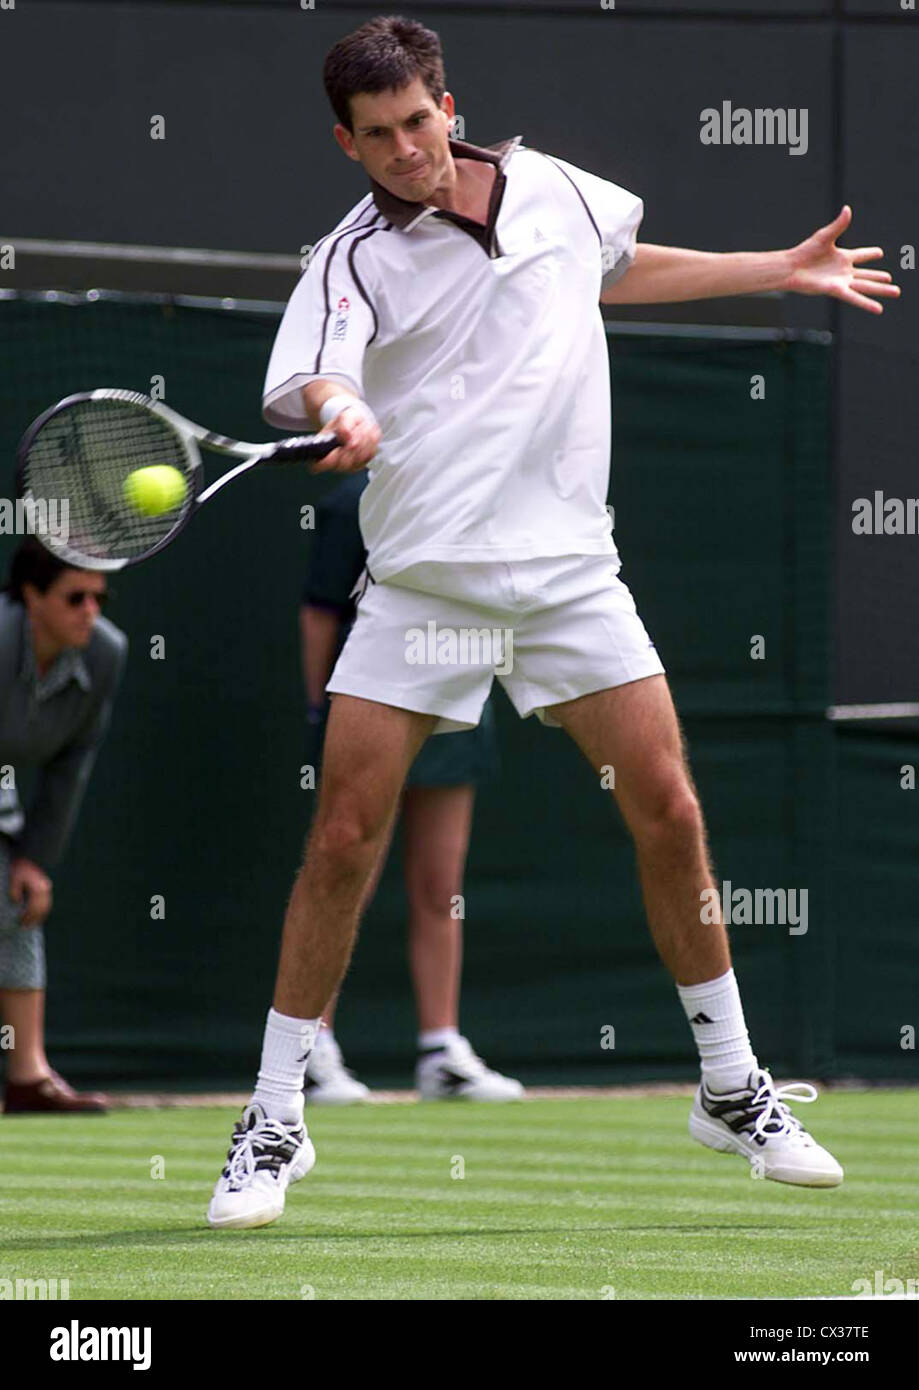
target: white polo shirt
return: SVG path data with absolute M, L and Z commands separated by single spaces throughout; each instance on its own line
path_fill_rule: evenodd
M 317 247 L 287 306 L 273 347 L 264 388 L 263 415 L 272 426 L 303 431 L 308 425 L 299 388 L 316 378 L 340 379 L 367 401 L 379 422 L 383 437 L 360 502 L 360 523 L 372 576 L 380 582 L 421 561 L 514 560 L 563 555 L 616 555 L 606 503 L 611 445 L 609 362 L 599 302 L 600 291 L 628 270 L 644 205 L 634 194 L 561 160 L 524 147 L 518 137 L 487 149 L 451 139 L 452 157 L 488 160 L 498 168 L 485 227 L 453 212 L 402 200 L 377 184 Z

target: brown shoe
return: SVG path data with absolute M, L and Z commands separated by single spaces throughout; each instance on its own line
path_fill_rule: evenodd
M 99 1114 L 106 1113 L 109 1107 L 108 1097 L 99 1093 L 78 1093 L 56 1072 L 52 1071 L 49 1076 L 36 1082 L 27 1084 L 7 1082 L 4 1101 L 4 1114 L 37 1113 L 66 1113 Z

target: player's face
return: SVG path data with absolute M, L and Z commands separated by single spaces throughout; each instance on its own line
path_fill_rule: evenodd
M 447 91 L 438 107 L 418 77 L 410 84 L 397 90 L 374 94 L 361 93 L 351 98 L 353 134 L 340 124 L 334 127 L 335 138 L 350 157 L 359 161 L 370 176 L 396 196 L 414 202 L 426 202 L 435 190 L 450 182 L 452 167 L 448 143 L 454 107 L 452 95 Z
M 100 573 L 68 568 L 60 574 L 44 594 L 30 585 L 23 586 L 31 623 L 59 647 L 85 647 L 89 642 L 106 593 L 106 579 Z

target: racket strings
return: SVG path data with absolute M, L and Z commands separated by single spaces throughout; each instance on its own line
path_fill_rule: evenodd
M 135 470 L 154 465 L 168 465 L 180 471 L 190 485 L 194 471 L 181 436 L 169 424 L 138 405 L 126 401 L 78 402 L 57 412 L 37 431 L 23 463 L 23 490 L 40 506 L 54 504 L 61 518 L 66 500 L 67 548 L 95 559 L 130 558 L 144 554 L 161 542 L 180 522 L 186 501 L 155 517 L 140 513 L 123 494 L 126 477 Z

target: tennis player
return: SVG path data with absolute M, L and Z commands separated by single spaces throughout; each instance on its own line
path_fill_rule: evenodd
M 487 701 L 477 727 L 430 740 L 421 748 L 408 773 L 400 804 L 408 914 L 408 949 L 419 1028 L 415 1086 L 422 1099 L 455 1099 L 490 1102 L 520 1099 L 524 1090 L 519 1081 L 489 1068 L 458 1029 L 464 922 L 454 908 L 462 892 L 477 783 L 497 768 L 497 749 L 491 701 Z M 314 766 L 320 762 L 330 703 L 325 687 L 356 615 L 352 592 L 362 577 L 366 556 L 358 520 L 358 506 L 367 482 L 366 470 L 346 477 L 317 504 L 315 533 L 300 611 L 301 652 Z M 333 1029 L 338 996 L 327 1005 L 304 1076 L 308 1104 L 352 1104 L 368 1099 L 370 1089 L 347 1069 Z M 366 891 L 366 907 L 376 891 L 376 881 L 388 855 L 385 849 Z
M 370 190 L 318 246 L 288 305 L 271 354 L 263 398 L 266 419 L 290 430 L 330 426 L 342 443 L 315 470 L 370 470 L 359 516 L 368 559 L 356 620 L 328 686 L 332 699 L 319 804 L 284 922 L 278 979 L 254 1094 L 237 1127 L 207 1214 L 212 1227 L 266 1225 L 283 1211 L 286 1187 L 309 1171 L 316 1158 L 302 1120 L 303 1075 L 322 1011 L 347 967 L 364 890 L 384 844 L 406 772 L 428 734 L 476 726 L 496 672 L 520 715 L 563 728 L 596 769 L 615 768 L 615 797 L 634 840 L 647 915 L 657 950 L 672 976 L 700 1055 L 702 1075 L 691 1109 L 690 1132 L 701 1144 L 743 1156 L 768 1179 L 825 1188 L 842 1181 L 841 1166 L 805 1130 L 785 1102 L 815 1099 L 813 1087 L 777 1088 L 751 1047 L 723 924 L 702 924 L 700 906 L 714 889 L 703 820 L 662 664 L 623 582 L 606 509 L 610 446 L 608 355 L 598 303 L 667 302 L 772 290 L 829 295 L 876 314 L 898 290 L 887 271 L 862 268 L 884 254 L 879 247 L 845 251 L 835 243 L 851 221 L 850 208 L 801 243 L 781 251 L 720 254 L 638 243 L 642 200 L 621 187 L 512 138 L 485 148 L 449 138 L 453 113 L 437 35 L 417 23 L 389 16 L 371 21 L 333 46 L 323 68 L 339 146 L 370 178 Z M 466 631 L 492 630 L 492 649 L 449 664 L 438 660 Z M 419 654 L 417 635 L 436 638 Z

